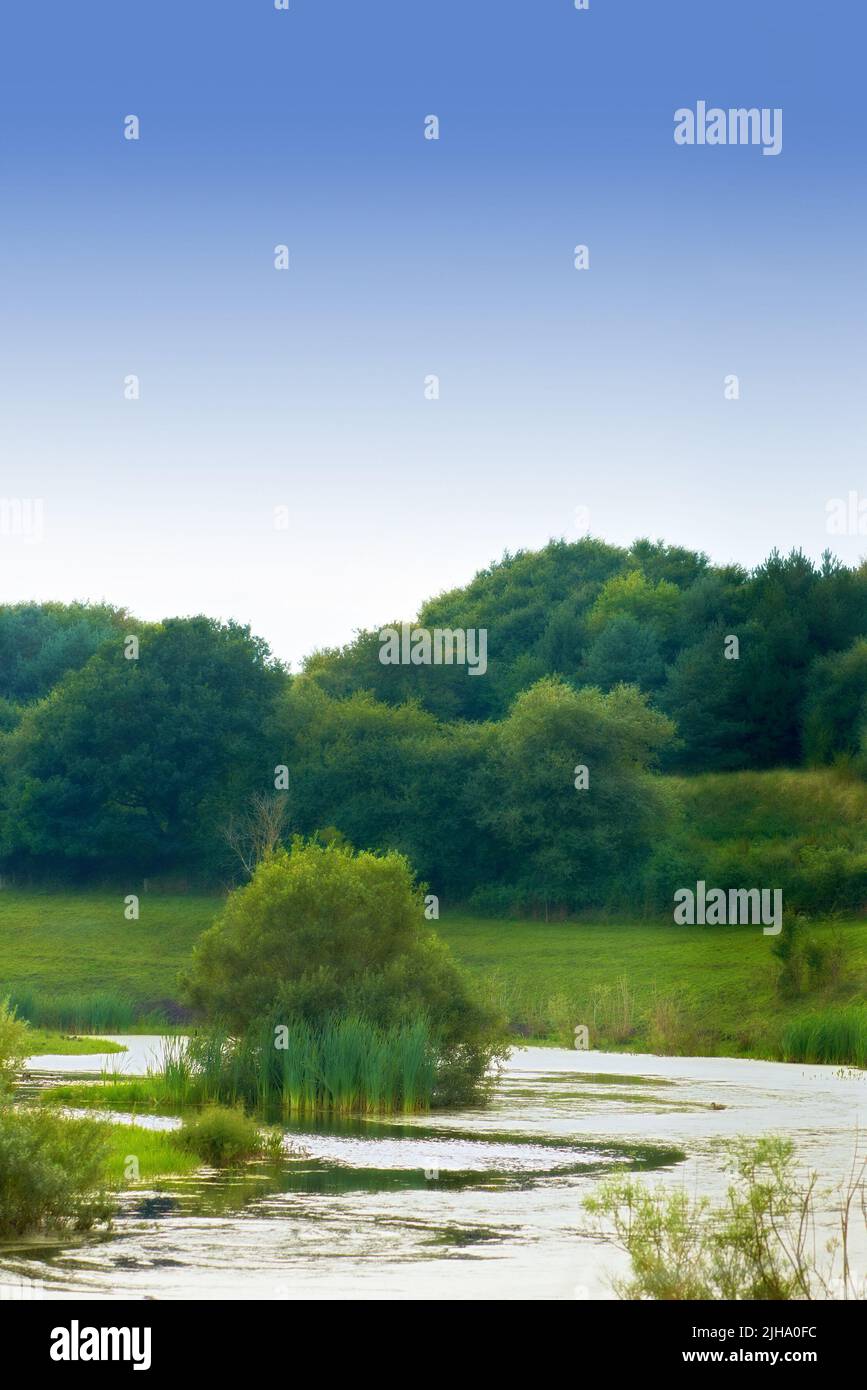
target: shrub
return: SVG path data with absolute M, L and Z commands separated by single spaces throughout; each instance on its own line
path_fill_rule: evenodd
M 656 993 L 648 1010 L 646 1032 L 648 1049 L 653 1053 L 661 1055 L 703 1055 L 712 1041 L 700 1024 L 688 999 L 675 992 L 666 994 Z
M 804 956 L 803 929 L 806 921 L 802 916 L 787 916 L 783 923 L 781 932 L 771 946 L 771 952 L 779 963 L 779 971 L 777 979 L 777 989 L 783 1000 L 799 996 L 804 991 L 806 971 Z
M 250 1158 L 278 1154 L 281 1141 L 279 1133 L 263 1134 L 258 1124 L 239 1108 L 211 1106 L 185 1123 L 178 1137 L 180 1145 L 213 1167 L 233 1166 Z
M 622 1298 L 668 1300 L 788 1300 L 827 1297 L 834 1284 L 833 1257 L 841 1252 L 844 1297 L 850 1292 L 849 1228 L 864 1167 L 839 1204 L 840 1237 L 824 1245 L 829 1252 L 830 1268 L 818 1268 L 814 1254 L 819 1244 L 815 1198 L 817 1175 L 797 1179 L 792 1141 L 771 1137 L 755 1140 L 736 1140 L 730 1145 L 728 1163 L 733 1175 L 724 1206 L 715 1209 L 707 1198 L 694 1199 L 684 1190 L 650 1190 L 635 1178 L 609 1178 L 585 1203 L 585 1208 L 613 1229 L 615 1241 L 631 1256 L 632 1278 L 615 1282 L 616 1291 Z
M 14 1007 L 6 1000 L 0 1000 L 0 1099 L 10 1089 L 23 1063 L 30 1051 L 29 1038 L 29 1030 L 26 1023 L 17 1017 Z
M 626 976 L 620 976 L 614 985 L 596 985 L 591 989 L 589 1006 L 591 1023 L 592 1038 L 609 1042 L 622 1043 L 628 1042 L 635 1034 L 637 1030 L 635 995 Z
M 18 1235 L 30 1230 L 66 1228 L 84 1230 L 109 1217 L 111 1208 L 104 1184 L 105 1165 L 109 1147 L 109 1125 L 90 1120 L 59 1117 L 44 1110 L 29 1110 L 7 1106 L 0 1109 L 0 1234 Z
M 845 978 L 847 962 L 847 948 L 842 934 L 838 931 L 828 943 L 807 935 L 809 921 L 802 913 L 784 919 L 783 929 L 771 948 L 773 954 L 780 964 L 776 987 L 782 998 L 789 999 L 811 992 L 835 989 Z

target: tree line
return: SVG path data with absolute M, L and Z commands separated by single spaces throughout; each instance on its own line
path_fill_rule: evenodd
M 635 894 L 635 884 L 658 860 L 681 811 L 676 779 L 659 775 L 837 764 L 861 777 L 867 758 L 867 566 L 848 568 L 826 554 L 817 566 L 800 553 L 774 554 L 753 571 L 714 566 L 702 554 L 643 540 L 625 550 L 590 538 L 505 557 L 464 587 L 425 603 L 417 625 L 488 631 L 488 671 L 474 680 L 459 666 L 383 665 L 378 629 L 360 633 L 345 649 L 315 652 L 293 677 L 247 627 L 196 616 L 146 625 L 107 605 L 16 604 L 0 607 L 0 856 L 5 873 L 33 878 L 152 875 L 181 870 L 205 880 L 227 881 L 236 873 L 239 832 L 256 806 L 284 840 L 296 834 L 406 854 L 435 894 L 494 907 L 499 899 L 573 909 Z

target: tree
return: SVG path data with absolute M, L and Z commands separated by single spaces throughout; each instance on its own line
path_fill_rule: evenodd
M 860 638 L 846 650 L 816 660 L 809 672 L 804 710 L 803 741 L 804 758 L 811 763 L 829 763 L 837 753 L 856 755 L 867 724 L 867 639 Z
M 682 547 L 666 545 L 661 539 L 653 543 L 645 537 L 634 541 L 629 552 L 630 563 L 638 567 L 646 578 L 653 583 L 661 581 L 671 582 L 679 588 L 687 589 L 699 581 L 708 569 L 708 558 L 704 553 L 692 551 Z
M 104 605 L 45 603 L 21 603 L 0 606 L 0 697 L 22 704 L 44 697 L 68 671 L 81 668 L 104 642 L 124 632 L 129 619 L 124 610 Z
M 267 784 L 271 749 L 268 733 L 274 699 L 285 678 L 270 660 L 266 645 L 240 626 L 199 618 L 169 620 L 153 629 L 142 629 L 138 658 L 127 659 L 121 638 L 101 648 L 80 671 L 69 673 L 47 699 L 32 707 L 3 743 L 8 783 L 4 840 L 6 855 L 144 872 L 178 864 L 188 867 L 214 865 L 217 825 L 256 788 Z
M 640 624 L 650 626 L 663 643 L 673 635 L 681 603 L 681 591 L 669 580 L 650 581 L 637 569 L 610 579 L 599 594 L 588 615 L 587 626 L 591 634 L 599 632 L 617 618 L 627 616 Z
M 750 749 L 747 739 L 748 726 L 744 711 L 744 681 L 740 660 L 726 660 L 725 653 L 726 627 L 708 628 L 699 641 L 681 651 L 668 670 L 665 685 L 659 695 L 659 703 L 677 726 L 678 740 L 669 747 L 666 763 L 694 771 L 718 771 L 739 769 L 750 765 Z
M 396 705 L 413 699 L 444 720 L 501 718 L 518 692 L 545 674 L 574 671 L 582 635 L 581 616 L 592 604 L 604 582 L 625 568 L 627 551 L 590 537 L 574 542 L 552 541 L 540 551 L 509 554 L 478 573 L 468 585 L 439 595 L 422 605 L 417 624 L 425 628 L 484 629 L 489 633 L 487 674 L 482 679 L 468 679 L 464 669 L 456 666 L 385 666 L 378 661 L 379 641 L 376 631 L 363 631 L 349 647 L 314 653 L 304 668 L 329 694 L 340 697 L 362 690 L 373 692 L 379 700 Z
M 406 855 L 438 895 L 465 896 L 490 870 L 486 841 L 476 832 L 470 790 L 491 742 L 491 725 L 441 721 L 414 702 L 393 707 L 364 692 L 343 700 L 332 700 L 308 676 L 300 676 L 279 700 L 277 719 L 280 743 L 290 764 L 290 791 L 293 828 L 307 836 L 333 825 L 358 849 L 394 849 Z
M 478 823 L 501 844 L 501 880 L 516 887 L 523 902 L 576 908 L 605 902 L 617 884 L 623 890 L 637 892 L 641 866 L 667 823 L 669 803 L 664 786 L 649 770 L 674 733 L 670 720 L 649 708 L 646 697 L 632 687 L 619 686 L 606 695 L 591 687 L 576 691 L 565 683 L 549 677 L 522 694 L 497 730 L 493 752 L 475 787 Z
M 259 863 L 270 856 L 280 844 L 287 826 L 288 810 L 288 799 L 285 793 L 267 794 L 257 790 L 250 797 L 245 807 L 240 813 L 231 812 L 223 830 L 224 838 L 236 857 L 240 862 L 247 877 L 251 877 Z
M 624 614 L 616 617 L 598 633 L 589 649 L 578 676 L 583 683 L 596 686 L 605 691 L 621 683 L 633 684 L 645 691 L 652 691 L 662 684 L 665 674 L 665 666 L 658 637 L 651 626 L 643 625 L 630 615 Z

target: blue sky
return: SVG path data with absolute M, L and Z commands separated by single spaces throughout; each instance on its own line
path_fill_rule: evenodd
M 645 533 L 752 565 L 775 544 L 819 554 L 829 543 L 850 563 L 867 550 L 864 536 L 827 536 L 825 502 L 867 487 L 864 446 L 864 114 L 859 96 L 866 23 L 855 5 L 738 0 L 722 5 L 593 1 L 583 13 L 570 0 L 337 3 L 297 0 L 283 13 L 270 0 L 49 3 L 7 16 L 0 48 L 0 284 L 5 312 L 0 357 L 0 498 L 43 498 L 44 539 L 0 535 L 1 598 L 108 598 L 147 618 L 200 611 L 250 622 L 288 660 L 417 609 L 423 597 L 462 582 L 503 552 L 580 534 L 575 509 L 588 508 L 590 531 L 622 544 Z M 701 99 L 712 105 L 783 108 L 783 152 L 772 159 L 755 147 L 677 147 L 672 113 Z M 590 270 L 573 269 L 572 247 L 590 246 Z M 141 118 L 140 141 L 123 140 L 125 115 Z M 275 244 L 290 246 L 290 270 L 274 271 Z M 124 400 L 124 377 L 140 377 L 141 400 Z M 440 140 L 422 138 L 428 114 L 440 118 Z M 740 400 L 724 399 L 723 379 L 739 376 Z M 440 399 L 424 399 L 424 378 L 439 375 Z M 274 508 L 288 508 L 287 529 L 274 530 Z

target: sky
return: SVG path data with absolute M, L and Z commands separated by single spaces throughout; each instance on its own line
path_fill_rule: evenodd
M 571 0 L 290 0 L 286 11 L 269 0 L 90 0 L 85 6 L 46 0 L 6 11 L 0 47 L 0 507 L 0 601 L 106 599 L 146 619 L 199 612 L 247 623 L 296 668 L 305 654 L 400 617 L 504 555 L 589 531 L 619 545 L 645 535 L 753 566 L 774 546 L 859 561 L 867 535 L 828 535 L 827 503 L 867 492 L 863 413 L 865 357 L 863 10 L 839 0 L 728 0 L 727 4 L 594 0 L 580 12 Z M 769 158 L 758 145 L 676 145 L 674 112 L 708 106 L 782 108 L 783 149 Z M 575 246 L 589 247 L 589 269 L 575 269 Z M 124 138 L 127 116 L 139 117 L 139 140 Z M 274 268 L 278 245 L 288 246 L 289 270 Z M 425 139 L 427 117 L 438 117 L 439 140 Z

